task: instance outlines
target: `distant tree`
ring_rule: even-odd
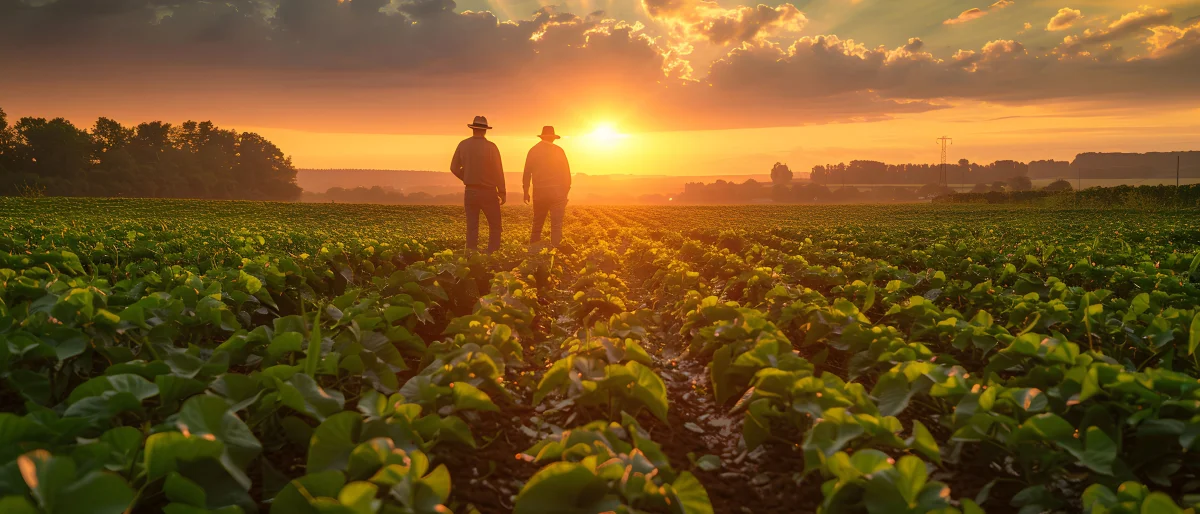
[[[990,187],[986,184],[982,183],[977,183],[971,190],[972,193],[986,193],[990,191]]]
[[[413,193],[406,196],[407,203],[419,204],[432,203],[435,197],[428,193],[421,191]]]
[[[1002,180],[998,180],[993,182],[990,188],[990,191],[997,192],[1004,192],[1008,182]]]
[[[295,183],[297,171],[290,158],[285,156],[279,148],[261,136],[255,133],[242,133],[238,140],[235,169],[236,174],[246,178],[258,198],[278,200],[287,200],[299,196],[301,189]]]
[[[671,200],[666,195],[654,193],[656,194],[644,194],[637,197],[638,203],[649,204],[668,204]]]
[[[5,173],[12,169],[13,163],[9,160],[15,158],[13,154],[15,147],[15,137],[8,123],[6,113],[0,108],[0,173]]]
[[[1043,190],[1048,191],[1072,191],[1073,187],[1069,181],[1062,179],[1058,179],[1044,187]]]
[[[0,194],[18,194],[32,186],[50,195],[126,196],[292,200],[300,197],[301,191],[295,183],[296,169],[282,151],[260,135],[218,129],[210,122],[189,121],[177,126],[157,121],[128,127],[108,118],[99,118],[90,131],[79,128],[62,118],[52,119],[25,117],[11,125],[0,109]]]
[[[1015,191],[1028,191],[1032,189],[1032,180],[1027,176],[1015,176],[1008,179],[1008,185],[1010,190]]]
[[[861,193],[859,189],[853,186],[848,186],[844,187],[841,187],[835,190],[831,191],[828,197],[831,201],[840,202],[853,201],[859,199]]]
[[[958,165],[961,167],[965,168],[969,166],[970,164],[969,160],[964,158],[958,161]]]
[[[793,173],[787,165],[779,162],[776,162],[772,168],[770,176],[772,180],[772,183],[778,186],[786,186],[793,180]]]
[[[102,154],[124,149],[133,139],[135,133],[133,129],[124,127],[119,123],[108,118],[102,117],[97,120],[92,130],[92,135],[96,152]]]
[[[21,119],[15,126],[19,141],[24,148],[22,164],[29,171],[49,180],[78,180],[83,172],[90,167],[91,159],[92,141],[87,132],[78,128],[63,118],[48,119],[27,117]]]
[[[917,192],[918,196],[929,198],[940,196],[953,193],[953,189],[936,183],[930,183],[922,186]]]

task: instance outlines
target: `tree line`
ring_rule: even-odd
[[[889,164],[877,161],[863,160],[853,160],[848,164],[844,163],[813,166],[810,179],[813,183],[833,185],[840,184],[926,184],[942,182],[942,166],[938,164]],[[983,165],[970,162],[966,159],[961,159],[956,163],[948,163],[945,167],[945,183],[963,183],[988,184],[1000,181],[1007,181],[1014,177],[1027,177],[1029,173],[1029,165],[1023,162],[1008,160],[999,160],[989,164]]]
[[[1150,209],[1193,208],[1200,207],[1200,184],[1176,186],[1172,185],[1145,185],[1137,186],[1123,185],[1108,187],[1093,187],[1073,192],[1068,184],[1064,187],[1054,188],[1048,187],[1034,191],[998,191],[951,194],[937,197],[932,201],[940,203],[1030,204],[1051,207],[1127,208]]]
[[[880,180],[868,187],[813,181],[802,183],[792,183],[793,173],[785,163],[776,163],[771,170],[772,182],[768,183],[750,179],[741,183],[720,180],[710,183],[693,182],[685,184],[683,192],[676,197],[681,203],[706,203],[729,204],[755,203],[902,202],[922,200],[952,194],[955,190],[935,181],[911,186],[902,181],[891,182]],[[971,189],[972,193],[1002,193],[1034,190],[1031,179],[1023,173],[988,182],[979,182]],[[977,180],[990,179],[1012,172],[1021,173],[1023,164],[1015,161],[999,161],[980,168],[984,170],[970,177]],[[862,164],[873,161],[853,161],[851,166],[840,165],[834,170],[857,173],[873,168]],[[1058,180],[1045,187],[1046,191],[1060,191],[1073,189],[1068,181]],[[903,166],[914,166],[908,171],[914,173],[927,173],[929,169],[914,165],[903,165],[897,169],[904,170]],[[864,183],[847,179],[847,184],[860,184]]]
[[[420,191],[407,194],[397,190],[380,186],[365,187],[361,186],[352,188],[334,187],[327,189],[324,193],[304,191],[300,201],[316,203],[348,203],[398,205],[458,205],[463,203],[464,195],[461,191],[456,193],[434,195],[429,193]]]
[[[259,134],[222,129],[209,122],[188,121],[179,125],[156,121],[127,126],[101,116],[90,129],[79,128],[66,119],[24,117],[10,124],[4,111],[0,109],[0,195],[108,196],[222,199],[297,200],[302,190],[296,183],[296,168],[277,146]]]

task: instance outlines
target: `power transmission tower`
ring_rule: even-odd
[[[937,139],[941,146],[941,152],[940,165],[941,169],[940,174],[941,185],[945,187],[948,183],[947,170],[946,171],[947,161],[947,144],[952,144],[952,139],[944,136]]]

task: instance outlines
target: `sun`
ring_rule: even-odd
[[[585,136],[588,141],[592,146],[603,147],[612,147],[629,136],[620,132],[612,123],[599,123],[590,133]]]

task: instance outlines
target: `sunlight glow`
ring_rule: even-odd
[[[610,148],[630,136],[619,132],[611,123],[601,123],[595,127],[592,132],[584,136],[590,146],[597,147]]]

